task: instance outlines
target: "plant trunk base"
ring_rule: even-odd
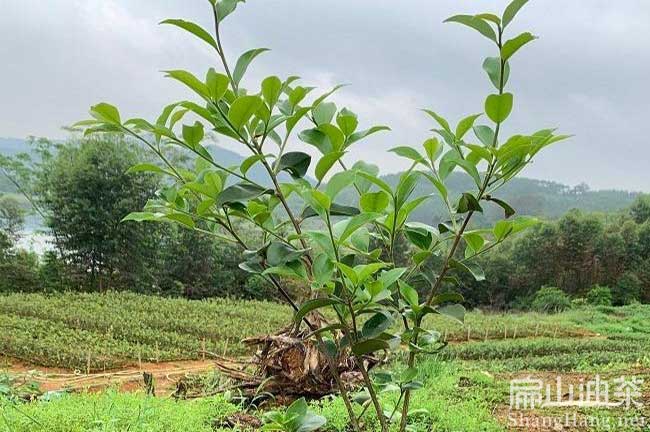
[[[248,338],[241,342],[248,346],[256,346],[257,350],[253,357],[245,362],[222,357],[216,358],[216,366],[224,374],[237,382],[236,387],[246,395],[252,397],[265,393],[290,401],[299,397],[318,398],[339,392],[331,373],[326,356],[320,352],[313,338],[305,339],[313,331],[301,330],[291,325],[274,334]],[[355,359],[345,350],[337,359],[338,371],[346,388],[353,389],[364,380],[358,368]],[[309,320],[312,325],[320,328],[328,325],[321,315],[311,314]],[[376,357],[368,356],[363,359],[367,368],[372,368],[379,362]]]

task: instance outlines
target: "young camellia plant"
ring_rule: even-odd
[[[88,133],[117,133],[129,135],[150,149],[159,159],[161,164],[141,163],[130,170],[156,173],[169,177],[168,185],[140,212],[128,215],[125,220],[174,222],[241,246],[245,251],[244,270],[261,276],[276,288],[294,309],[296,328],[304,324],[322,353],[347,409],[352,430],[360,431],[360,422],[352,400],[374,410],[380,429],[387,432],[392,425],[407,430],[412,392],[423,385],[418,380],[417,358],[445,346],[436,332],[426,328],[423,321],[428,314],[442,314],[463,322],[462,296],[453,292],[460,274],[467,273],[480,280],[485,276],[473,259],[535,222],[512,218],[516,210],[495,195],[498,189],[518,174],[542,148],[565,138],[548,129],[503,139],[500,128],[512,111],[514,95],[505,91],[510,72],[509,61],[521,47],[536,38],[527,32],[506,40],[504,31],[526,0],[514,0],[500,17],[492,14],[458,15],[446,20],[469,26],[496,44],[496,57],[488,57],[482,65],[496,91],[485,99],[484,111],[461,119],[455,128],[435,111],[425,110],[438,125],[419,151],[409,146],[390,150],[412,163],[393,188],[379,177],[378,167],[360,161],[350,166],[344,159],[351,146],[388,127],[376,126],[360,130],[357,115],[328,101],[335,89],[311,99],[313,88],[299,85],[297,77],[268,77],[251,89],[244,88],[241,81],[252,61],[266,49],[253,49],[241,55],[232,69],[222,45],[220,29],[225,19],[235,10],[241,0],[210,0],[215,26],[212,33],[194,23],[176,18],[162,22],[183,29],[213,48],[223,72],[209,69],[203,80],[184,70],[169,70],[166,75],[190,89],[195,99],[169,104],[155,122],[137,118],[123,121],[116,107],[103,103],[91,107],[92,119],[76,124]],[[205,126],[234,145],[239,145],[251,154],[237,167],[224,166],[205,148]],[[398,377],[384,372],[369,376],[367,357],[401,348],[407,350],[407,367]],[[449,212],[448,220],[435,226],[412,221],[409,216],[423,202],[439,198]],[[363,379],[363,390],[351,398],[338,371],[339,359],[351,355]],[[489,229],[474,229],[469,222],[486,205],[497,205],[504,209],[505,218]],[[476,188],[457,195],[446,189],[446,178],[457,168],[469,174]],[[282,284],[289,277],[311,288],[311,299],[298,306]],[[255,227],[264,235],[262,244],[248,245],[239,231],[242,223]],[[299,126],[297,137],[320,155],[315,162],[307,152],[287,150],[287,146]],[[406,267],[395,266],[397,242],[404,238],[411,243]],[[321,328],[309,319],[314,312],[329,309],[337,321]],[[171,146],[195,157],[193,167],[172,163]],[[247,173],[257,165],[268,175],[268,182],[255,182]],[[413,196],[419,182],[429,182],[434,194]],[[342,191],[352,189],[357,197],[354,202],[342,202]],[[292,420],[278,415],[273,424],[290,424]],[[187,115],[197,120],[182,125]],[[385,392],[398,392],[390,398],[382,396]],[[384,400],[398,401],[389,407]],[[306,176],[313,169],[315,180]],[[431,271],[432,263],[442,263]]]

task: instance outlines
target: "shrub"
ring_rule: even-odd
[[[613,304],[618,306],[622,305],[626,305],[638,300],[640,296],[642,285],[638,277],[633,273],[628,271],[621,276],[614,287],[613,294]]]
[[[605,286],[595,285],[587,294],[586,298],[587,302],[591,305],[602,306],[612,306],[612,292],[610,288]]]
[[[532,309],[542,312],[555,313],[563,311],[571,308],[571,301],[567,294],[557,287],[542,287],[534,296],[532,304]]]
[[[420,149],[404,146],[390,150],[412,165],[392,186],[379,177],[379,167],[360,161],[352,165],[345,157],[350,147],[389,127],[379,125],[361,130],[358,115],[327,100],[339,87],[313,99],[311,89],[297,83],[297,77],[270,76],[246,90],[242,79],[254,58],[267,50],[254,48],[241,55],[233,69],[221,46],[220,27],[241,0],[211,0],[215,36],[195,23],[172,18],[163,22],[190,32],[216,50],[224,74],[211,67],[202,79],[185,70],[169,70],[166,75],[191,89],[193,98],[168,105],[154,123],[141,118],[123,119],[117,107],[104,102],[91,107],[92,119],[76,124],[87,133],[117,132],[137,139],[155,154],[160,164],[140,163],[130,170],[162,174],[169,186],[149,200],[142,212],[131,213],[124,220],[174,222],[213,236],[243,249],[241,268],[266,280],[295,309],[295,323],[305,322],[323,355],[345,402],[352,430],[360,431],[357,415],[338,374],[339,351],[352,354],[382,431],[387,432],[392,421],[399,422],[399,431],[404,432],[409,424],[411,392],[422,387],[416,360],[419,353],[443,348],[437,333],[421,328],[426,314],[438,313],[463,322],[464,316],[463,297],[452,289],[441,293],[446,284],[465,274],[480,282],[486,274],[474,258],[536,222],[528,218],[510,218],[516,211],[496,191],[524,169],[541,149],[569,137],[545,128],[531,134],[504,136],[502,127],[517,100],[506,88],[512,56],[536,37],[526,31],[511,39],[505,30],[526,0],[512,0],[500,18],[494,14],[458,15],[446,20],[468,26],[494,42],[493,56],[484,60],[483,67],[495,89],[484,100],[482,112],[465,116],[452,128],[448,120],[431,110],[424,110],[436,125]],[[406,371],[391,386],[400,391],[398,406],[386,411],[374,389],[391,384],[386,375],[374,383],[365,369],[365,355],[393,349],[401,342],[409,352]],[[450,217],[436,227],[414,221],[412,212],[432,195],[417,196],[419,182],[431,183],[445,203]],[[238,167],[226,167],[212,157],[205,145],[206,127],[250,154]],[[473,216],[492,204],[499,206],[505,217],[488,230],[472,230]],[[324,308],[336,313],[338,323],[322,331],[311,321],[310,312]],[[457,168],[472,177],[471,186],[460,194],[450,191],[449,174]],[[284,286],[287,278],[319,295],[299,305]],[[194,170],[179,166],[168,156],[170,146],[195,159]],[[253,243],[242,237],[239,224],[254,224],[262,240]],[[296,132],[300,140],[319,151],[284,151]],[[346,189],[355,191],[359,201],[344,205],[339,195]],[[268,174],[263,184],[248,175],[253,166]],[[404,328],[398,335],[390,334],[396,316]],[[184,114],[191,112],[195,122],[182,124]],[[370,250],[370,238],[382,240],[378,248]],[[356,324],[361,317],[371,314],[360,329]],[[313,167],[317,183],[305,177]],[[424,280],[428,289],[416,291]],[[560,303],[549,305],[556,310],[564,306]],[[433,263],[436,268],[427,270],[426,263]]]

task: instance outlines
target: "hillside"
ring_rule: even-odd
[[[619,190],[590,190],[585,184],[573,188],[556,182],[523,178],[517,178],[498,192],[497,196],[507,201],[522,215],[530,215],[548,218],[555,218],[574,208],[590,212],[612,212],[628,207],[638,193]],[[434,199],[418,208],[414,215],[416,219],[425,222],[439,222],[445,214],[440,200]],[[0,138],[0,154],[10,155],[29,150],[26,140],[10,138]],[[226,166],[238,165],[244,159],[239,154],[217,146],[210,149],[218,161]],[[449,177],[449,187],[453,194],[470,189],[472,185],[471,179],[463,173],[455,172]],[[485,209],[485,214],[477,219],[477,223],[484,224],[500,217],[501,208],[487,205]],[[255,166],[247,173],[252,179],[261,183],[266,183],[268,179],[260,166]],[[0,192],[14,192],[13,188],[4,178],[0,178]],[[416,194],[433,193],[433,188],[423,182],[416,190]],[[343,202],[351,203],[356,200],[355,193],[351,191],[342,197]],[[398,181],[399,174],[391,174],[383,177],[387,182],[394,185]]]

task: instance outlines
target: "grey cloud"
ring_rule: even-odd
[[[250,82],[271,73],[280,75],[299,74],[306,82],[325,87],[341,82],[350,83],[335,99],[361,114],[362,125],[389,124],[393,132],[376,136],[349,156],[380,163],[385,173],[402,169],[405,165],[385,151],[396,145],[419,145],[433,124],[417,110],[423,107],[434,108],[453,121],[482,109],[483,98],[492,90],[481,68],[482,59],[494,52],[487,40],[469,30],[441,22],[451,14],[503,9],[506,1],[396,0],[249,0],[228,21],[224,34],[231,59],[249,47],[265,46],[274,50],[255,62]],[[544,153],[525,175],[575,184],[584,181],[597,188],[625,188],[650,191],[650,171],[645,167],[650,158],[644,127],[649,110],[650,42],[650,3],[641,0],[609,1],[579,1],[533,0],[522,11],[510,31],[530,30],[541,37],[513,60],[511,84],[517,102],[507,132],[529,132],[554,125],[576,137]],[[181,67],[200,73],[216,61],[211,52],[173,29],[159,27],[156,23],[167,17],[187,17],[210,26],[204,0],[50,0],[9,0],[0,19],[0,55],[5,64],[0,82],[0,135],[21,137],[31,134],[63,137],[60,127],[84,117],[90,104],[105,99],[118,105],[129,115],[153,117],[162,105],[183,96],[183,90],[163,78],[159,70]]]

